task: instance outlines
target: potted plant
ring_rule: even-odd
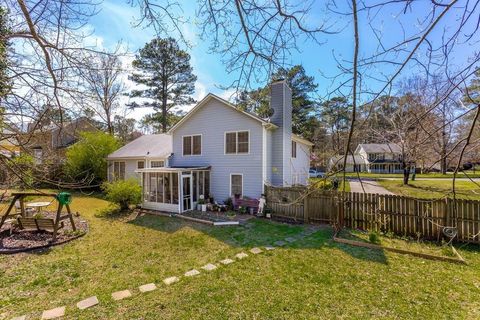
[[[207,205],[204,198],[204,195],[201,195],[200,194],[199,199],[197,203],[197,210],[204,212],[208,211],[207,210]]]

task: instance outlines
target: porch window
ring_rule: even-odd
[[[116,180],[123,180],[125,177],[125,162],[121,161],[114,161],[113,164],[113,179]]]
[[[183,139],[183,155],[201,155],[201,150],[202,136],[200,135],[193,135],[189,136],[184,136]]]
[[[225,154],[245,154],[249,153],[249,131],[239,131],[235,132],[229,132],[225,133]]]
[[[161,203],[174,204],[178,204],[178,173],[161,173],[144,173],[144,199],[145,201]]]
[[[230,194],[233,196],[242,196],[243,194],[243,175],[239,174],[231,174],[230,179],[231,179],[230,184]]]
[[[155,168],[164,167],[164,161],[150,161],[150,166],[151,168]]]
[[[298,157],[297,156],[297,145],[296,141],[292,141],[291,147],[292,149],[292,153],[291,157],[294,158]]]

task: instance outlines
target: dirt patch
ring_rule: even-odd
[[[21,230],[15,223],[12,227],[10,232],[10,226],[6,223],[0,231],[0,254],[8,254],[15,253],[48,247],[65,243],[80,237],[87,233],[88,229],[88,223],[79,216],[74,216],[75,225],[77,230],[74,232],[69,219],[63,220],[64,228],[59,229],[55,241],[52,241],[52,233],[47,231],[27,230]],[[56,213],[44,211],[46,212],[42,212],[42,218],[54,218]]]

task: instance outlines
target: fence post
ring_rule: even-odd
[[[305,196],[303,200],[303,204],[304,218],[304,223],[309,223],[309,213],[308,196]]]

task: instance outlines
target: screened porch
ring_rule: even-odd
[[[202,194],[206,199],[210,193],[210,167],[180,168],[163,168],[149,168],[137,170],[141,177],[141,183],[143,191],[143,196],[142,207],[149,209],[162,211],[179,213],[193,209]]]

